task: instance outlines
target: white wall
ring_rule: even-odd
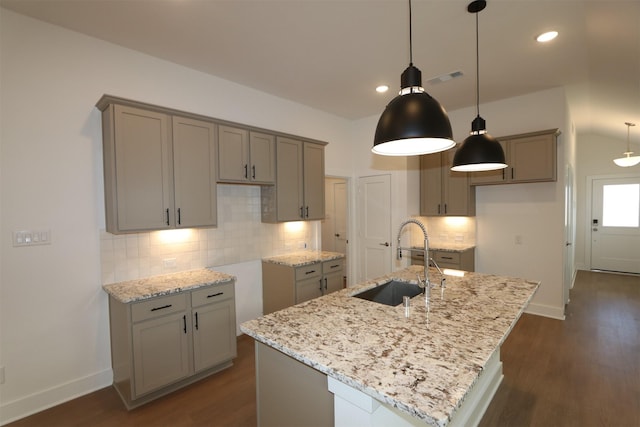
[[[351,167],[349,156],[344,154],[349,122],[330,115],[173,64],[34,20],[2,9],[0,27],[2,128],[0,132],[1,216],[2,245],[1,249],[0,312],[1,337],[0,364],[6,368],[6,382],[0,386],[0,423],[111,384],[111,376],[106,293],[101,290],[100,230],[104,228],[104,215],[100,113],[93,105],[105,93],[330,142],[326,149],[327,174],[348,175]],[[15,248],[11,246],[11,231],[25,229],[51,229],[52,245]]]
[[[622,157],[622,153],[626,151],[626,139],[621,140],[599,134],[578,134],[577,139],[578,148],[577,153],[577,162],[578,166],[576,172],[577,186],[576,190],[577,198],[576,238],[575,242],[576,256],[576,268],[581,269],[590,269],[590,238],[589,227],[591,219],[587,215],[591,208],[588,204],[589,194],[591,190],[587,185],[587,177],[602,176],[618,176],[632,174],[640,175],[640,165],[627,168],[619,167],[613,163],[613,159]],[[631,152],[640,153],[640,144],[637,143],[640,130],[631,127]]]
[[[563,89],[554,89],[481,105],[480,112],[487,122],[487,130],[495,137],[558,128],[563,133],[558,140],[558,182],[484,186],[476,187],[476,220],[477,228],[476,271],[514,276],[543,282],[527,311],[557,318],[564,318],[563,285],[564,215],[564,191],[565,137],[567,122],[566,99]],[[471,120],[475,117],[474,108],[450,112],[455,139],[460,142],[468,132]],[[522,236],[522,245],[515,244],[515,235]]]

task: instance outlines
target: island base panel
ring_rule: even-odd
[[[257,415],[259,427],[300,427],[309,426],[320,427],[325,426],[330,427],[334,426],[334,409],[333,394],[328,391],[327,379],[326,375],[274,349],[256,341],[255,345],[256,359]]]

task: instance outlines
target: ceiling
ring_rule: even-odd
[[[403,0],[21,0],[0,0],[0,4],[7,9],[142,52],[349,119],[356,119],[380,114],[399,89],[401,73],[409,62],[408,2]],[[578,132],[594,132],[626,139],[626,120],[640,124],[640,1],[596,0],[490,0],[479,16],[480,52],[480,95],[482,103],[561,86],[566,87],[573,118]],[[466,12],[467,0],[413,0],[413,62],[422,71],[424,88],[450,111],[475,104],[475,16]],[[535,43],[534,36],[551,28],[560,32],[559,38],[547,44]],[[434,84],[428,80],[455,71],[462,71],[462,77]],[[382,96],[373,89],[383,82],[392,88]]]

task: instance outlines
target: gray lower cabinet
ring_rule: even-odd
[[[317,262],[298,267],[268,262],[262,262],[263,286],[263,314],[268,314],[327,294],[343,288],[344,258],[321,262]]]
[[[429,251],[430,258],[434,260],[441,269],[446,269],[444,268],[474,272],[475,270],[475,249],[471,248],[466,250],[456,251],[451,251],[434,249]],[[424,256],[422,252],[413,251],[411,257],[411,265],[424,265]]]
[[[111,333],[112,363],[114,375],[114,385],[128,409],[134,408],[227,367],[231,366],[236,354],[234,282],[230,282],[126,304],[120,302],[111,296],[109,300]]]

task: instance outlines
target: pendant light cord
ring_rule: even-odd
[[[475,13],[476,23],[476,98],[477,114],[478,118],[480,116],[479,111],[479,101],[480,97],[479,82],[479,32],[478,15],[479,11]]]
[[[409,37],[410,57],[410,65],[413,65],[412,48],[412,4],[411,0],[409,0]]]
[[[626,122],[625,123],[627,126],[627,152],[630,152],[630,127],[635,125],[634,123]]]

